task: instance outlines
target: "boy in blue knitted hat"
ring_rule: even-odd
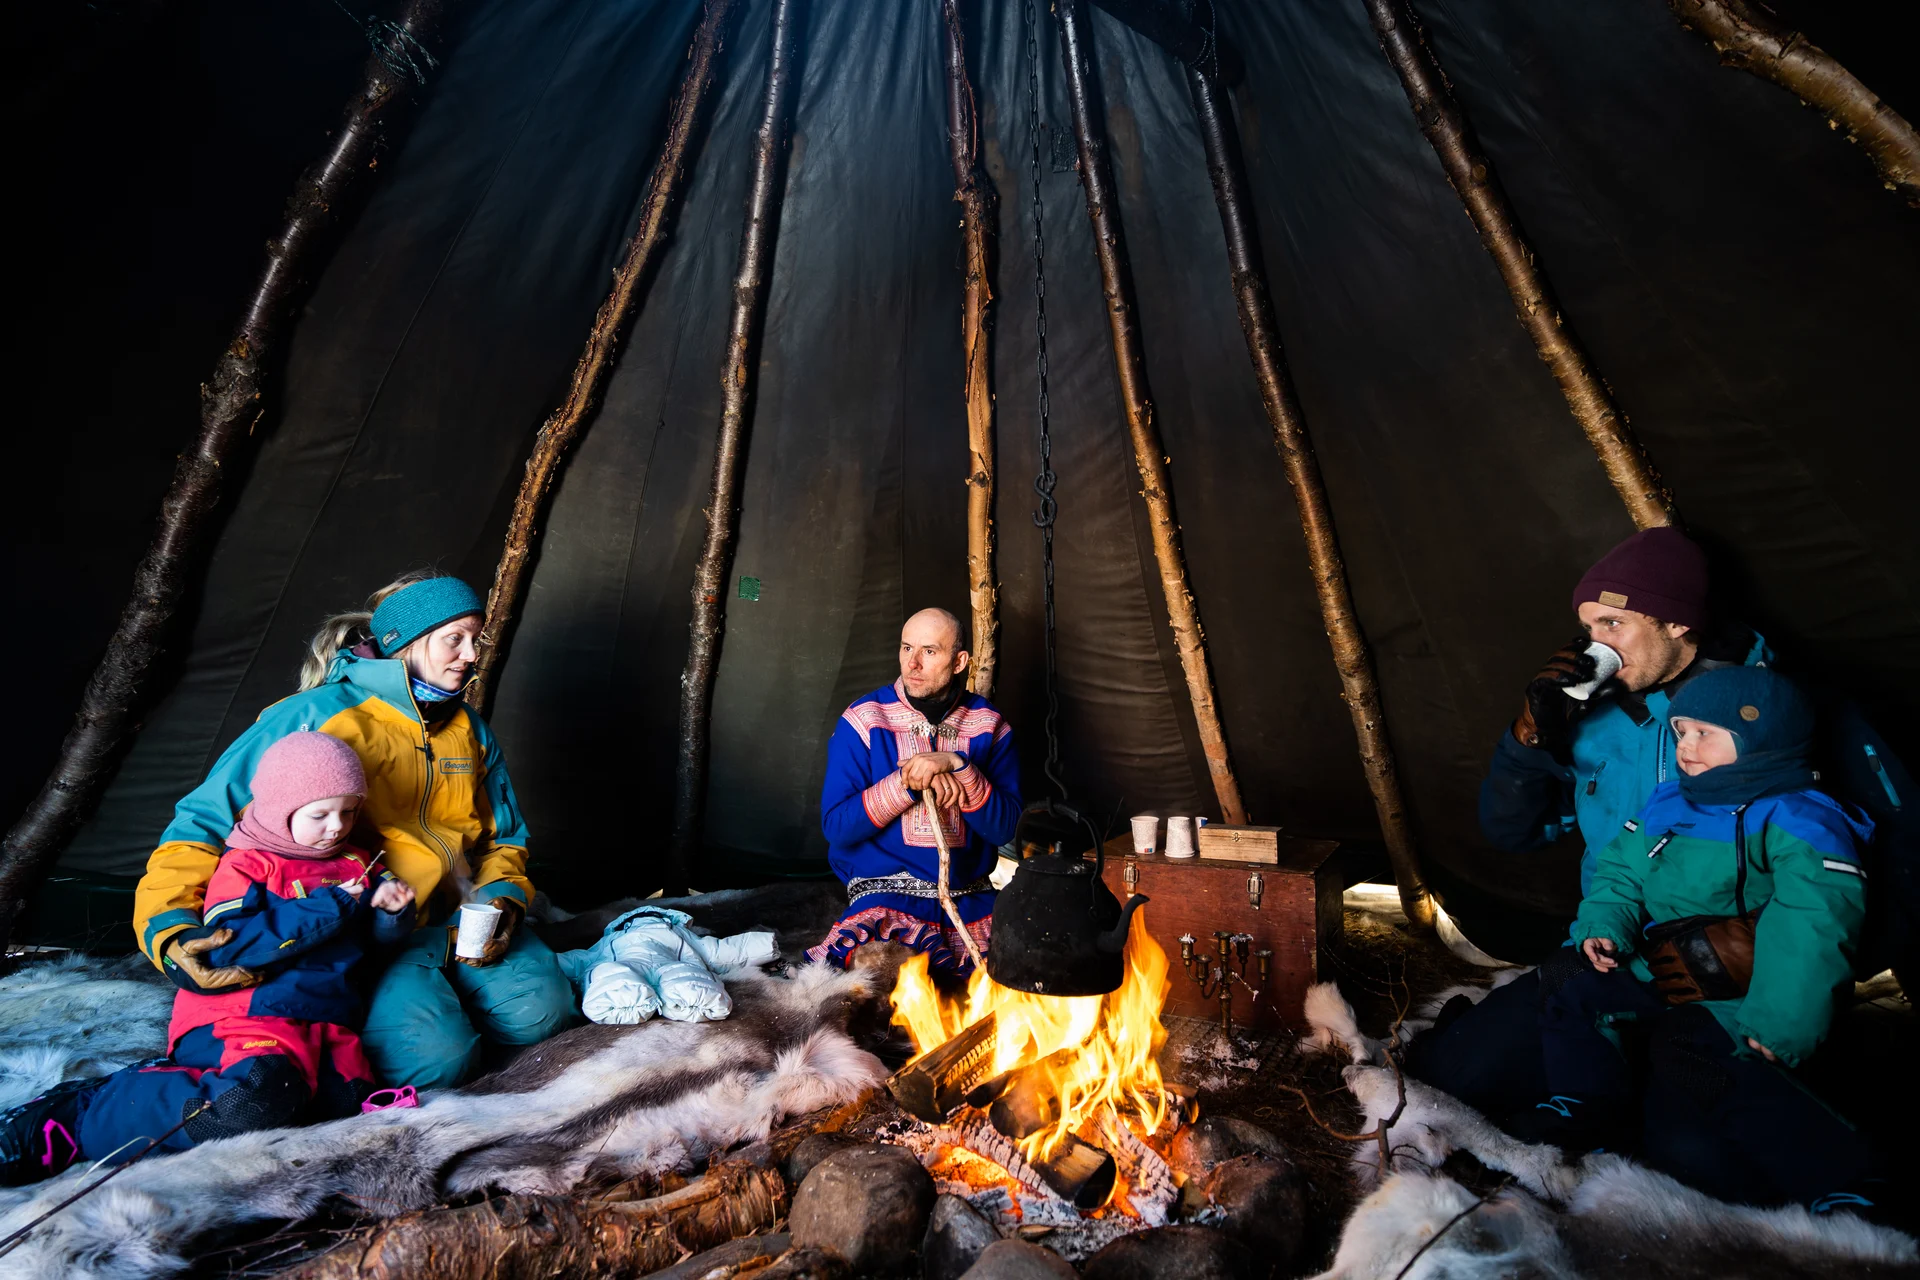
[[[1705,671],[1674,695],[1670,714],[1681,777],[1664,783],[1602,853],[1571,934],[1578,951],[1542,967],[1542,1051],[1551,1100],[1518,1119],[1523,1134],[1574,1149],[1628,1145],[1657,1118],[1644,1115],[1620,1032],[1631,1023],[1649,1034],[1648,1072],[1680,1075],[1695,1106],[1728,1112],[1724,1133],[1752,1132],[1753,1150],[1695,1154],[1713,1164],[1739,1162],[1760,1175],[1753,1199],[1808,1201],[1858,1179],[1866,1157],[1807,1134],[1810,1152],[1775,1123],[1764,1099],[1813,1053],[1828,1032],[1837,993],[1849,988],[1866,908],[1861,853],[1873,828],[1870,820],[1818,790],[1809,760],[1814,724],[1812,701],[1796,685],[1764,667],[1729,667]]]

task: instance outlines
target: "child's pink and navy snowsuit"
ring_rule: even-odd
[[[158,1138],[201,1107],[206,1109],[165,1140],[166,1148],[181,1148],[255,1129],[352,1114],[373,1087],[372,1072],[354,1029],[364,1018],[363,999],[350,974],[370,947],[401,943],[412,927],[412,911],[391,914],[370,908],[366,901],[389,873],[379,869],[368,879],[366,854],[344,847],[334,858],[304,859],[253,849],[228,849],[209,883],[203,930],[232,929],[234,939],[203,957],[213,967],[237,965],[266,975],[260,985],[212,994],[177,993],[169,1034],[171,1058],[126,1069],[111,1077],[88,1098],[74,1134],[82,1158],[99,1159],[140,1138]],[[366,886],[358,896],[338,887],[358,881]]]

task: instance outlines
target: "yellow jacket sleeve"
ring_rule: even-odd
[[[219,861],[220,850],[207,844],[187,841],[170,841],[159,846],[150,857],[147,869],[135,892],[133,925],[140,948],[156,966],[160,965],[161,952],[167,941],[182,930],[200,925],[206,887]]]

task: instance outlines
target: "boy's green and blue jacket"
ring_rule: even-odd
[[[1748,993],[1742,999],[1704,1002],[1744,1054],[1748,1036],[1766,1046],[1787,1066],[1799,1066],[1828,1034],[1836,992],[1849,984],[1865,918],[1865,877],[1860,858],[1874,827],[1869,819],[1821,792],[1809,789],[1767,795],[1744,806],[1695,804],[1681,794],[1678,781],[1661,782],[1641,811],[1600,854],[1571,935],[1576,944],[1595,937],[1611,939],[1643,983],[1652,980],[1640,950],[1645,927],[1690,916],[1732,917],[1740,913],[1735,894],[1740,858],[1747,864],[1742,896],[1748,912],[1757,916],[1753,975]],[[1744,836],[1744,850],[1736,850],[1736,829]]]

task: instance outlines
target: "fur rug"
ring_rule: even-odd
[[[1409,1079],[1405,1107],[1390,1131],[1392,1167],[1382,1171],[1374,1143],[1356,1145],[1354,1160],[1362,1185],[1379,1184],[1346,1222],[1333,1267],[1315,1280],[1486,1280],[1524,1276],[1532,1280],[1702,1280],[1736,1275],[1747,1280],[1832,1277],[1920,1276],[1920,1248],[1911,1238],[1844,1213],[1817,1216],[1800,1207],[1761,1209],[1725,1204],[1617,1155],[1597,1153],[1570,1165],[1555,1147],[1521,1143],[1448,1094]],[[1364,1036],[1333,983],[1312,989],[1306,1007],[1315,1047],[1345,1050],[1354,1060],[1344,1076],[1371,1129],[1398,1108],[1400,1084],[1392,1069],[1378,1064],[1384,1043]],[[1430,1173],[1455,1151],[1470,1153],[1485,1167],[1510,1174],[1517,1186],[1482,1203],[1457,1181]]]
[[[884,1035],[891,972],[851,973],[809,966],[790,979],[756,976],[728,984],[736,1006],[726,1021],[690,1024],[657,1021],[630,1027],[589,1025],[564,1033],[464,1089],[427,1096],[418,1109],[391,1110],[303,1129],[262,1131],[143,1161],[48,1222],[0,1264],[0,1277],[69,1277],[114,1280],[173,1274],[183,1268],[196,1241],[235,1225],[266,1219],[298,1220],[331,1206],[384,1217],[432,1205],[445,1196],[487,1188],[528,1193],[565,1192],[590,1175],[629,1176],[689,1167],[712,1153],[761,1138],[785,1118],[852,1099],[887,1075],[884,1065],[855,1040]],[[89,1175],[80,1167],[59,1178],[0,1198],[0,1235],[9,1234],[78,1189]]]
[[[175,988],[140,954],[105,959],[76,954],[27,966],[0,980],[0,1111],[16,1106],[64,1079],[104,1075],[122,1067],[166,1052],[166,1032]]]

